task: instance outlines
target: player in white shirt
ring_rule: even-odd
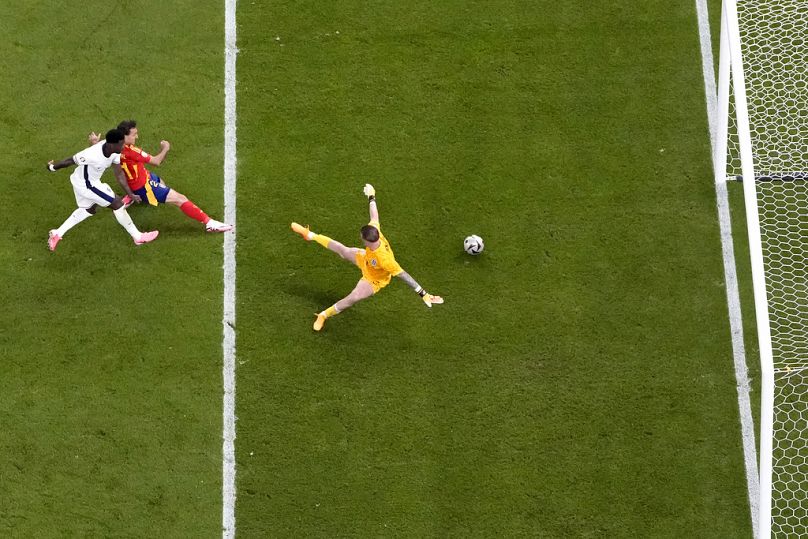
[[[56,163],[49,161],[47,167],[52,172],[70,166],[76,166],[70,178],[78,208],[60,227],[49,232],[48,247],[53,252],[66,232],[79,223],[95,214],[98,206],[111,208],[117,221],[132,237],[136,245],[152,242],[158,235],[158,231],[153,231],[141,233],[134,224],[123,205],[122,200],[117,197],[109,185],[100,181],[103,172],[111,166],[117,181],[126,187],[126,180],[120,165],[120,156],[124,143],[124,135],[120,130],[114,129],[107,132],[105,139],[74,155]],[[134,195],[135,202],[140,202],[140,196]]]

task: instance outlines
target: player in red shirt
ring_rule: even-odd
[[[130,192],[123,199],[127,207],[134,201],[143,201],[155,206],[161,203],[172,204],[180,208],[183,213],[205,225],[206,232],[226,232],[232,230],[234,226],[212,219],[185,196],[166,185],[160,177],[146,169],[145,164],[161,165],[171,147],[167,141],[160,141],[161,151],[155,155],[151,155],[134,145],[138,137],[137,122],[133,120],[126,120],[119,124],[118,129],[123,132],[125,145],[121,153],[121,167],[126,177]],[[96,135],[92,133],[90,137],[91,142]]]

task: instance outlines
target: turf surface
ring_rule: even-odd
[[[738,537],[750,534],[694,5],[663,2],[617,5],[543,1],[283,2],[239,3],[237,295],[237,531],[244,537],[333,536],[479,537],[506,536]],[[109,128],[122,118],[137,117],[146,150],[166,137],[174,148],[158,173],[216,218],[221,216],[223,15],[220,3],[141,2],[110,6],[94,2],[90,15],[57,31],[54,21],[71,18],[69,2],[15,5],[0,22],[0,128],[9,133],[0,160],[7,177],[0,243],[5,310],[0,315],[0,428],[0,531],[7,535],[213,536],[219,534],[221,509],[221,237],[206,236],[175,208],[134,208],[130,213],[141,228],[162,231],[155,244],[135,248],[107,211],[78,226],[52,254],[44,248],[45,235],[74,209],[66,172],[48,175],[43,164],[82,149],[86,131]],[[376,185],[382,226],[402,266],[447,304],[427,310],[401,281],[312,331],[313,314],[349,293],[359,270],[288,231],[293,219],[353,246],[368,209],[360,188],[368,180]],[[476,259],[462,253],[462,238],[473,232],[486,239],[486,252]]]

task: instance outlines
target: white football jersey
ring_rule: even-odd
[[[94,183],[99,182],[104,171],[114,163],[120,164],[120,153],[113,153],[108,157],[104,156],[102,148],[105,143],[103,140],[94,145],[74,155],[73,159],[77,167],[71,175],[71,180]]]

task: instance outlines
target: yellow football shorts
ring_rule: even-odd
[[[367,281],[373,288],[374,294],[389,284],[391,280],[391,275],[387,274],[386,278],[379,279],[368,276],[364,271],[365,261],[364,251],[356,252],[355,258],[355,262],[362,272],[363,276],[363,280]]]

